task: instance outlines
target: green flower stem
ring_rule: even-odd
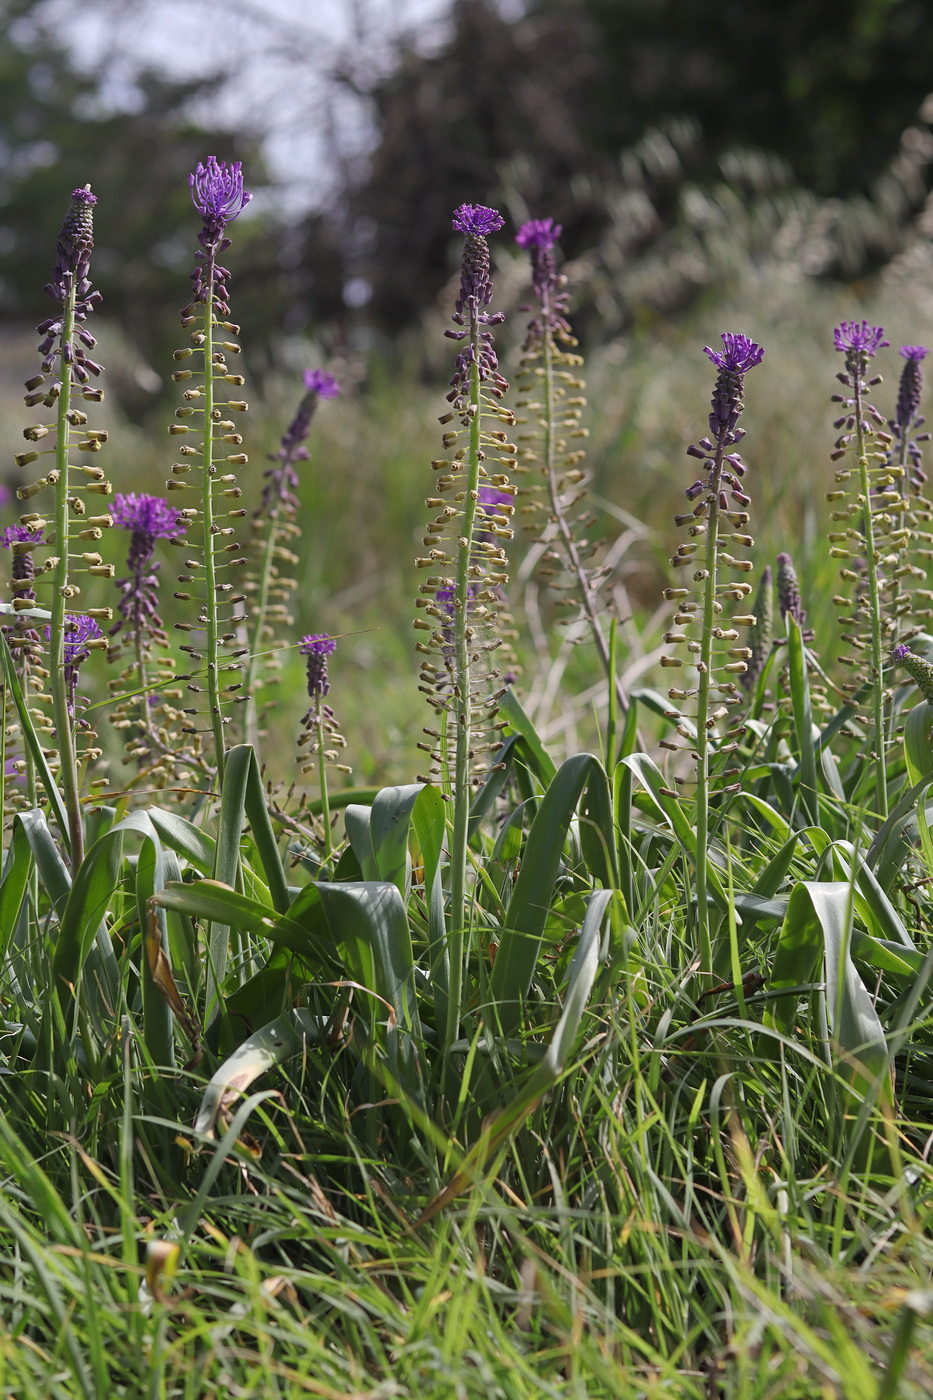
[[[72,870],[76,871],[83,860],[84,836],[78,779],[73,720],[69,710],[69,697],[64,666],[65,627],[69,556],[68,526],[70,413],[72,381],[71,367],[63,353],[60,357],[61,385],[57,403],[57,421],[54,535],[57,557],[53,572],[50,629],[50,687],[59,758],[59,776],[69,828],[68,835]],[[76,288],[73,281],[64,305],[60,346],[70,346],[74,337]]]
[[[329,860],[333,852],[333,840],[326,768],[324,719],[321,696],[316,698],[316,728],[321,809],[321,817],[323,832],[323,852],[325,861]]]
[[[697,903],[697,936],[701,975],[713,972],[713,963],[707,892],[707,857],[709,838],[709,780],[710,774],[708,728],[713,670],[713,635],[716,625],[717,555],[720,508],[720,488],[724,448],[720,441],[716,451],[713,483],[706,497],[708,504],[703,590],[703,610],[701,627],[696,716],[697,743],[696,752],[696,821],[695,884]]]
[[[862,415],[861,376],[856,373],[852,374],[860,490],[863,505],[864,539],[871,628],[871,645],[873,680],[872,691],[872,750],[877,760],[873,763],[876,779],[876,800],[879,816],[883,820],[887,817],[888,809],[884,744],[885,735],[883,678],[884,666],[884,640],[882,634],[882,601],[878,573],[878,554],[875,542],[868,455]]]
[[[264,544],[260,566],[259,583],[259,592],[254,611],[253,640],[250,647],[244,686],[247,695],[245,727],[247,741],[259,756],[259,725],[255,693],[258,682],[260,657],[263,649],[263,638],[266,622],[271,584],[271,574],[277,541],[278,503],[273,503],[270,508],[268,533]]]
[[[209,712],[213,736],[218,787],[222,784],[225,764],[225,746],[220,701],[216,576],[214,548],[215,525],[213,515],[213,448],[214,372],[213,360],[214,298],[214,261],[211,257],[204,280],[207,297],[204,303],[204,403],[202,469],[202,506],[205,589],[206,643],[205,652]]]
[[[580,556],[573,531],[561,506],[556,459],[554,424],[555,410],[555,392],[554,347],[551,332],[542,336],[542,354],[544,374],[546,407],[543,425],[543,458],[546,471],[551,514],[559,532],[567,561],[576,580],[583,609],[590,628],[599,658],[608,682],[614,686],[618,706],[627,714],[629,699],[618,677],[613,674],[610,651],[601,623],[596,599],[584,564]],[[542,319],[548,325],[549,309],[549,298],[545,290],[542,300]]]
[[[475,352],[470,381],[470,430],[462,529],[458,547],[454,618],[453,622],[455,663],[453,710],[456,727],[453,794],[454,816],[450,844],[451,900],[448,944],[449,958],[449,995],[445,1043],[448,1047],[456,1040],[459,1032],[463,982],[463,957],[466,916],[466,880],[468,829],[471,802],[470,753],[472,748],[470,655],[472,644],[469,610],[469,589],[473,534],[478,498],[481,428],[481,394],[478,361],[480,342],[479,324],[475,312],[471,319],[471,340]]]

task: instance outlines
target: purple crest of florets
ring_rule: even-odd
[[[901,662],[912,655],[910,647],[905,644],[901,644],[893,648],[891,655],[892,659],[897,662]]]
[[[15,543],[28,543],[36,547],[43,543],[42,531],[34,531],[30,526],[14,525],[5,529],[0,536],[0,544],[5,548],[11,549]]]
[[[530,220],[521,226],[515,240],[518,245],[524,249],[533,247],[542,248],[552,248],[562,233],[562,225],[555,225],[552,218]]]
[[[704,352],[718,368],[744,374],[762,361],[764,348],[742,333],[720,333],[725,347],[722,351],[717,351],[708,346],[704,346]]]
[[[334,376],[320,369],[309,369],[304,372],[303,380],[306,388],[324,399],[332,399],[338,397],[341,391],[339,384]]]
[[[92,206],[97,203],[97,198],[87,187],[79,187],[71,192],[71,200],[81,202]]]
[[[327,672],[327,658],[336,650],[337,640],[327,634],[310,634],[302,638],[299,647],[299,652],[307,658],[307,684],[308,694],[311,698],[327,696],[330,690]]]
[[[852,351],[872,356],[877,350],[888,347],[890,342],[884,339],[883,327],[870,325],[864,320],[860,323],[854,321],[844,322],[834,329],[834,344],[837,351],[844,353]]]
[[[906,360],[911,362],[918,363],[927,357],[929,352],[928,348],[920,345],[903,345],[899,351],[900,355]]]
[[[501,229],[504,225],[504,219],[498,211],[492,208],[480,205],[463,204],[454,211],[452,223],[455,230],[466,235],[484,237]]]
[[[206,221],[224,223],[235,219],[253,196],[243,188],[242,162],[220,163],[214,156],[209,156],[206,165],[200,163],[188,178],[193,202]]]
[[[478,505],[488,513],[494,513],[497,506],[512,503],[512,497],[510,493],[502,491],[495,487],[489,486],[480,486],[478,490]]]
[[[64,661],[66,667],[78,667],[89,655],[88,642],[99,638],[103,635],[96,620],[84,615],[74,616],[68,615],[65,621],[70,625],[66,627],[64,638]],[[46,637],[50,638],[50,628],[46,627]]]
[[[130,493],[117,495],[110,510],[115,526],[153,538],[168,538],[180,532],[183,527],[178,525],[178,512],[162,498],[145,494]]]

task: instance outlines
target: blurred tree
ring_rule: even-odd
[[[264,183],[265,173],[257,142],[244,133],[205,128],[189,116],[193,101],[208,94],[212,81],[172,82],[144,71],[126,100],[131,109],[115,111],[101,93],[102,76],[79,73],[62,45],[35,21],[35,0],[0,0],[0,316],[7,321],[33,322],[49,313],[42,292],[51,270],[57,233],[73,188],[89,182],[98,198],[93,276],[104,297],[102,313],[120,323],[141,358],[138,373],[120,384],[129,410],[141,409],[159,387],[150,365],[164,377],[178,333],[178,311],[185,302],[199,224],[190,200],[188,173],[209,154],[244,161],[251,190]],[[235,314],[249,326],[251,349],[258,354],[279,329],[286,292],[275,239],[269,239],[268,221],[246,220],[236,226]]]
[[[828,0],[748,4],[740,0],[528,0],[520,17],[507,19],[495,0],[453,0],[449,39],[431,55],[401,46],[394,71],[368,88],[377,138],[365,173],[349,182],[337,209],[308,220],[305,258],[340,256],[345,284],[371,288],[370,320],[387,333],[416,319],[434,300],[449,275],[450,211],[462,201],[506,204],[515,219],[546,212],[564,225],[563,247],[572,257],[598,249],[591,261],[603,283],[592,296],[618,303],[620,278],[643,255],[655,259],[647,278],[629,279],[629,300],[643,296],[670,311],[744,255],[768,246],[792,212],[802,231],[785,244],[812,274],[858,276],[880,266],[899,250],[927,191],[932,138],[924,125],[907,129],[933,82],[933,9],[914,0],[858,0],[845,11]],[[732,240],[712,271],[703,246],[709,227],[731,223],[755,245],[743,249]],[[659,249],[670,264],[678,247],[689,247],[690,274],[657,278]],[[337,312],[325,299],[311,290],[318,312]],[[609,322],[626,319],[617,304]]]
[[[868,191],[891,160],[901,134],[933,87],[933,8],[921,0],[858,0],[844,7],[828,0],[640,0],[578,0],[595,33],[600,61],[585,120],[597,145],[610,153],[636,140],[648,126],[678,116],[696,117],[713,152],[738,142],[782,155],[801,185],[824,197]],[[538,0],[542,9],[566,9],[566,0]]]

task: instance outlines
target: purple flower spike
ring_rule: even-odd
[[[66,628],[64,636],[63,670],[67,689],[69,714],[74,716],[74,702],[80,667],[90,654],[91,644],[102,637],[100,627],[94,619],[83,615],[79,616],[66,615]],[[47,626],[44,631],[47,641],[51,636],[51,629]]]
[[[884,339],[883,327],[870,325],[864,320],[860,323],[854,321],[841,323],[834,330],[834,342],[836,350],[843,353],[851,352],[860,353],[870,357],[878,350],[889,346],[890,342]]]
[[[721,337],[724,344],[724,351],[716,351],[708,346],[704,347],[704,351],[712,362],[720,369],[743,374],[761,362],[764,352],[763,348],[743,333],[722,333]]]
[[[184,524],[179,525],[177,512],[162,498],[144,494],[131,493],[115,497],[111,512],[115,526],[131,531],[127,563],[129,577],[118,581],[117,586],[123,593],[118,607],[121,616],[111,629],[111,636],[118,634],[126,623],[134,636],[144,633],[163,641],[165,634],[158,612],[158,562],[152,562],[156,539],[174,537],[183,531]]]
[[[524,249],[536,248],[547,249],[552,248],[562,233],[562,225],[555,225],[552,218],[530,220],[521,226],[515,240],[518,245]]]
[[[229,166],[210,155],[206,165],[199,164],[189,178],[193,203],[207,223],[218,223],[222,225],[236,218],[253,196],[243,188],[242,163],[233,161]]]
[[[326,696],[330,690],[327,672],[327,659],[336,649],[336,640],[327,634],[312,634],[304,636],[299,645],[299,652],[307,658],[307,678],[308,694],[312,699]]]
[[[303,380],[306,388],[324,399],[334,399],[341,393],[339,384],[334,376],[320,369],[309,369],[304,372]]]
[[[895,416],[889,425],[893,430],[898,446],[893,455],[898,460],[904,460],[910,463],[910,483],[915,492],[919,493],[927,478],[923,463],[923,452],[920,444],[927,439],[926,434],[920,435],[917,430],[924,425],[924,419],[919,415],[923,388],[922,362],[929,352],[926,347],[917,345],[905,345],[900,348],[900,353],[905,362],[901,372]]]
[[[495,209],[480,205],[462,204],[454,213],[452,223],[455,230],[466,235],[484,237],[501,229],[504,225],[504,220],[501,214]]]
[[[486,312],[493,295],[487,234],[502,228],[504,221],[498,211],[483,206],[462,205],[454,212],[453,227],[465,235],[461,266],[460,293],[452,319],[458,327],[469,323],[477,328],[477,344],[468,340],[468,331],[446,332],[451,339],[468,342],[458,355],[447,399],[460,411],[466,404],[474,362],[478,369],[480,382],[487,384],[487,393],[500,398],[509,386],[499,371],[491,333],[486,327],[500,323],[504,318],[502,313]]]
[[[170,537],[178,532],[177,512],[162,498],[144,494],[129,493],[117,495],[111,508],[111,514],[116,527],[147,535],[153,539]]]

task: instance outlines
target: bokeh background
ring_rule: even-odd
[[[449,215],[464,200],[502,208],[509,226],[495,242],[497,304],[509,314],[499,341],[507,373],[522,338],[526,268],[510,236],[526,217],[555,217],[573,293],[573,324],[586,356],[593,498],[616,561],[615,596],[630,682],[648,684],[663,619],[659,603],[680,495],[688,480],[684,446],[703,430],[712,373],[701,349],[725,329],[744,330],[766,345],[765,364],[748,378],[748,455],[759,564],[791,549],[808,591],[827,600],[823,490],[830,471],[833,324],[865,315],[884,324],[892,341],[878,404],[893,409],[898,344],[932,339],[933,9],[917,0],[861,0],[843,10],[825,0],[750,4],[704,0],[292,0],[0,0],[0,423],[8,446],[0,475],[10,491],[23,422],[22,381],[30,375],[56,232],[74,186],[89,182],[98,196],[94,274],[105,300],[96,322],[108,375],[109,470],[117,490],[161,490],[170,457],[165,432],[174,404],[170,365],[197,232],[186,175],[207,154],[241,161],[255,200],[232,230],[233,312],[244,329],[254,478],[288,422],[306,365],[326,366],[345,386],[341,399],[321,406],[305,477],[295,630],[341,633],[333,702],[349,734],[356,782],[411,778],[419,713],[410,625],[416,553],[451,355],[443,334],[459,247]],[[564,643],[517,543],[513,562],[528,707],[558,749],[588,742],[600,691],[588,649]],[[285,732],[301,710],[300,664],[292,657],[276,695],[276,724]],[[811,619],[831,648],[831,618]]]

